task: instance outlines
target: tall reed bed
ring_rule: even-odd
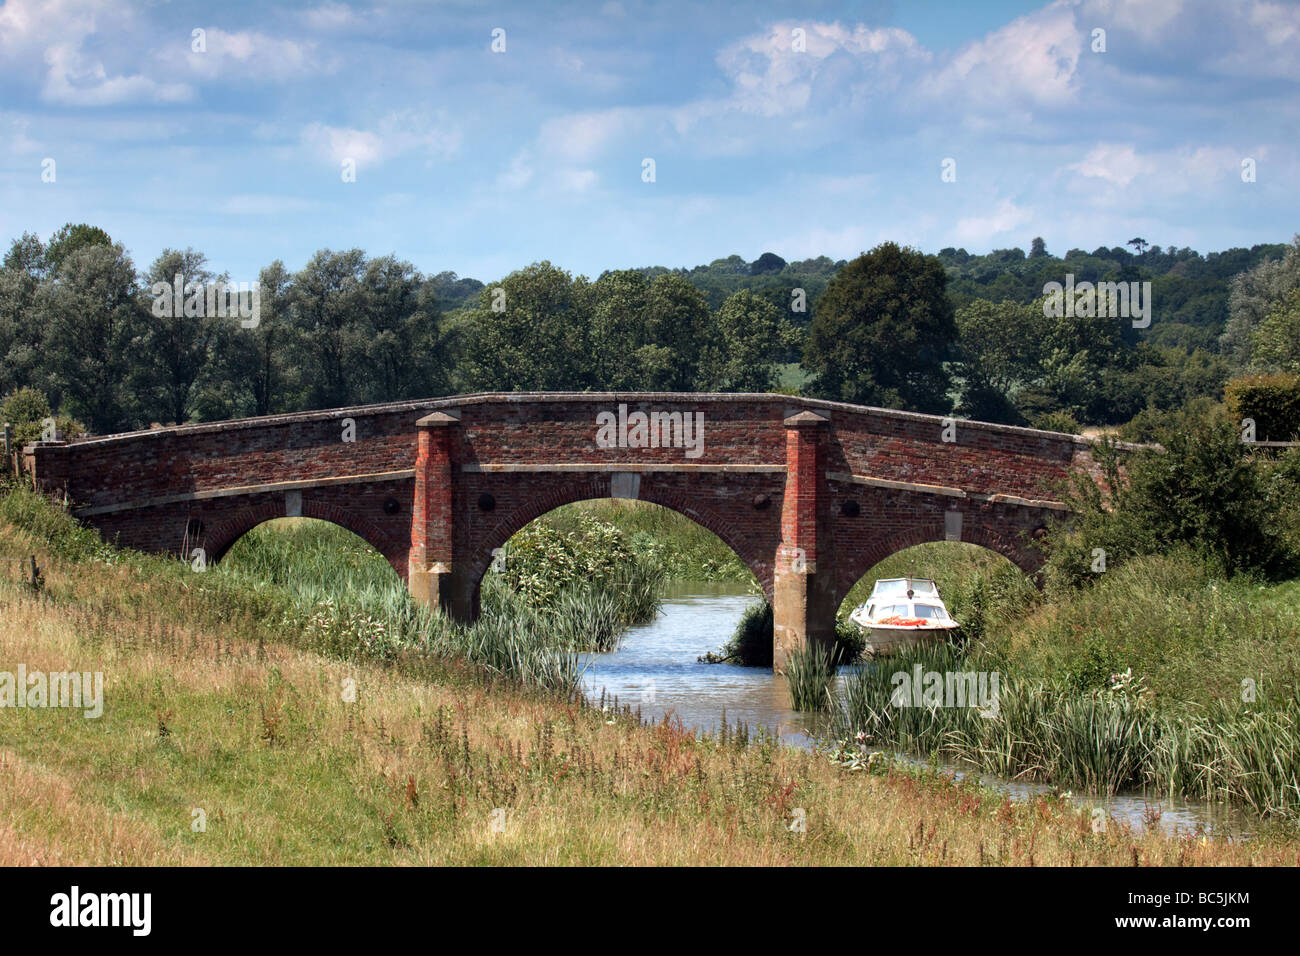
[[[515,680],[571,694],[581,678],[580,653],[615,649],[626,626],[652,618],[658,608],[661,579],[656,570],[638,563],[618,531],[589,520],[577,532],[563,533],[533,526],[511,540],[503,567],[489,572],[481,589],[482,617],[470,627],[460,626],[413,600],[384,560],[356,536],[328,524],[302,519],[281,519],[256,528],[238,541],[216,571],[252,591],[288,594],[296,617],[317,648],[336,654],[355,652],[384,660],[411,649],[447,657],[460,657]]]
[[[833,715],[832,736],[877,748],[900,749],[955,760],[989,773],[1106,793],[1137,788],[1244,804],[1261,813],[1289,817],[1300,816],[1300,704],[1290,698],[1267,710],[1223,704],[1208,709],[1166,713],[1156,709],[1141,682],[1129,674],[1115,675],[1107,689],[1081,691],[1065,682],[1028,679],[1001,674],[995,708],[944,703],[901,706],[894,695],[902,674],[967,672],[973,666],[969,658],[949,647],[908,650],[888,659],[865,664],[848,676]]]
[[[794,709],[800,711],[819,711],[830,710],[834,705],[832,689],[839,659],[839,649],[834,646],[824,647],[816,642],[811,642],[791,653],[786,661],[785,674]]]

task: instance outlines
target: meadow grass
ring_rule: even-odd
[[[501,679],[480,668],[405,653],[386,658],[322,654],[296,625],[266,616],[270,598],[176,562],[107,549],[55,535],[51,550],[33,533],[0,521],[0,558],[37,554],[45,584],[34,592],[11,561],[0,576],[0,645],[4,661],[49,671],[73,668],[105,672],[105,714],[95,721],[64,709],[0,711],[0,865],[306,864],[931,865],[1295,865],[1300,847],[1284,830],[1269,830],[1246,844],[1206,835],[1139,835],[1119,822],[1096,834],[1088,814],[1050,795],[1018,804],[948,775],[877,762],[857,772],[814,754],[731,733],[698,737],[673,724],[642,725],[635,717]],[[807,832],[790,829],[801,809]]]

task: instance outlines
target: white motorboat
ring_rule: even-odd
[[[920,578],[877,579],[867,601],[853,610],[848,618],[861,628],[866,638],[864,653],[869,656],[887,656],[902,648],[922,644],[938,643],[959,626],[951,617],[933,580]]]

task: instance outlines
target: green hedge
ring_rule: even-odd
[[[1290,441],[1300,436],[1300,375],[1284,374],[1258,374],[1231,380],[1225,384],[1225,401],[1237,423],[1247,418],[1255,420],[1257,440]]]

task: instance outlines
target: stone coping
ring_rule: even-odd
[[[608,392],[491,392],[275,415],[215,422],[180,425],[93,437],[68,443],[37,442],[24,448],[90,446],[126,440],[147,440],[180,435],[196,435],[365,416],[410,412],[428,413],[467,406],[497,404],[621,402],[660,402],[668,404],[704,403],[761,403],[783,405],[781,419],[812,409],[853,416],[860,415],[882,416],[896,420],[940,424],[949,417],[772,393]],[[1032,438],[1062,440],[1084,448],[1101,443],[1101,439],[963,419],[955,419],[962,427]],[[1118,443],[1125,451],[1149,447],[1131,443]]]

